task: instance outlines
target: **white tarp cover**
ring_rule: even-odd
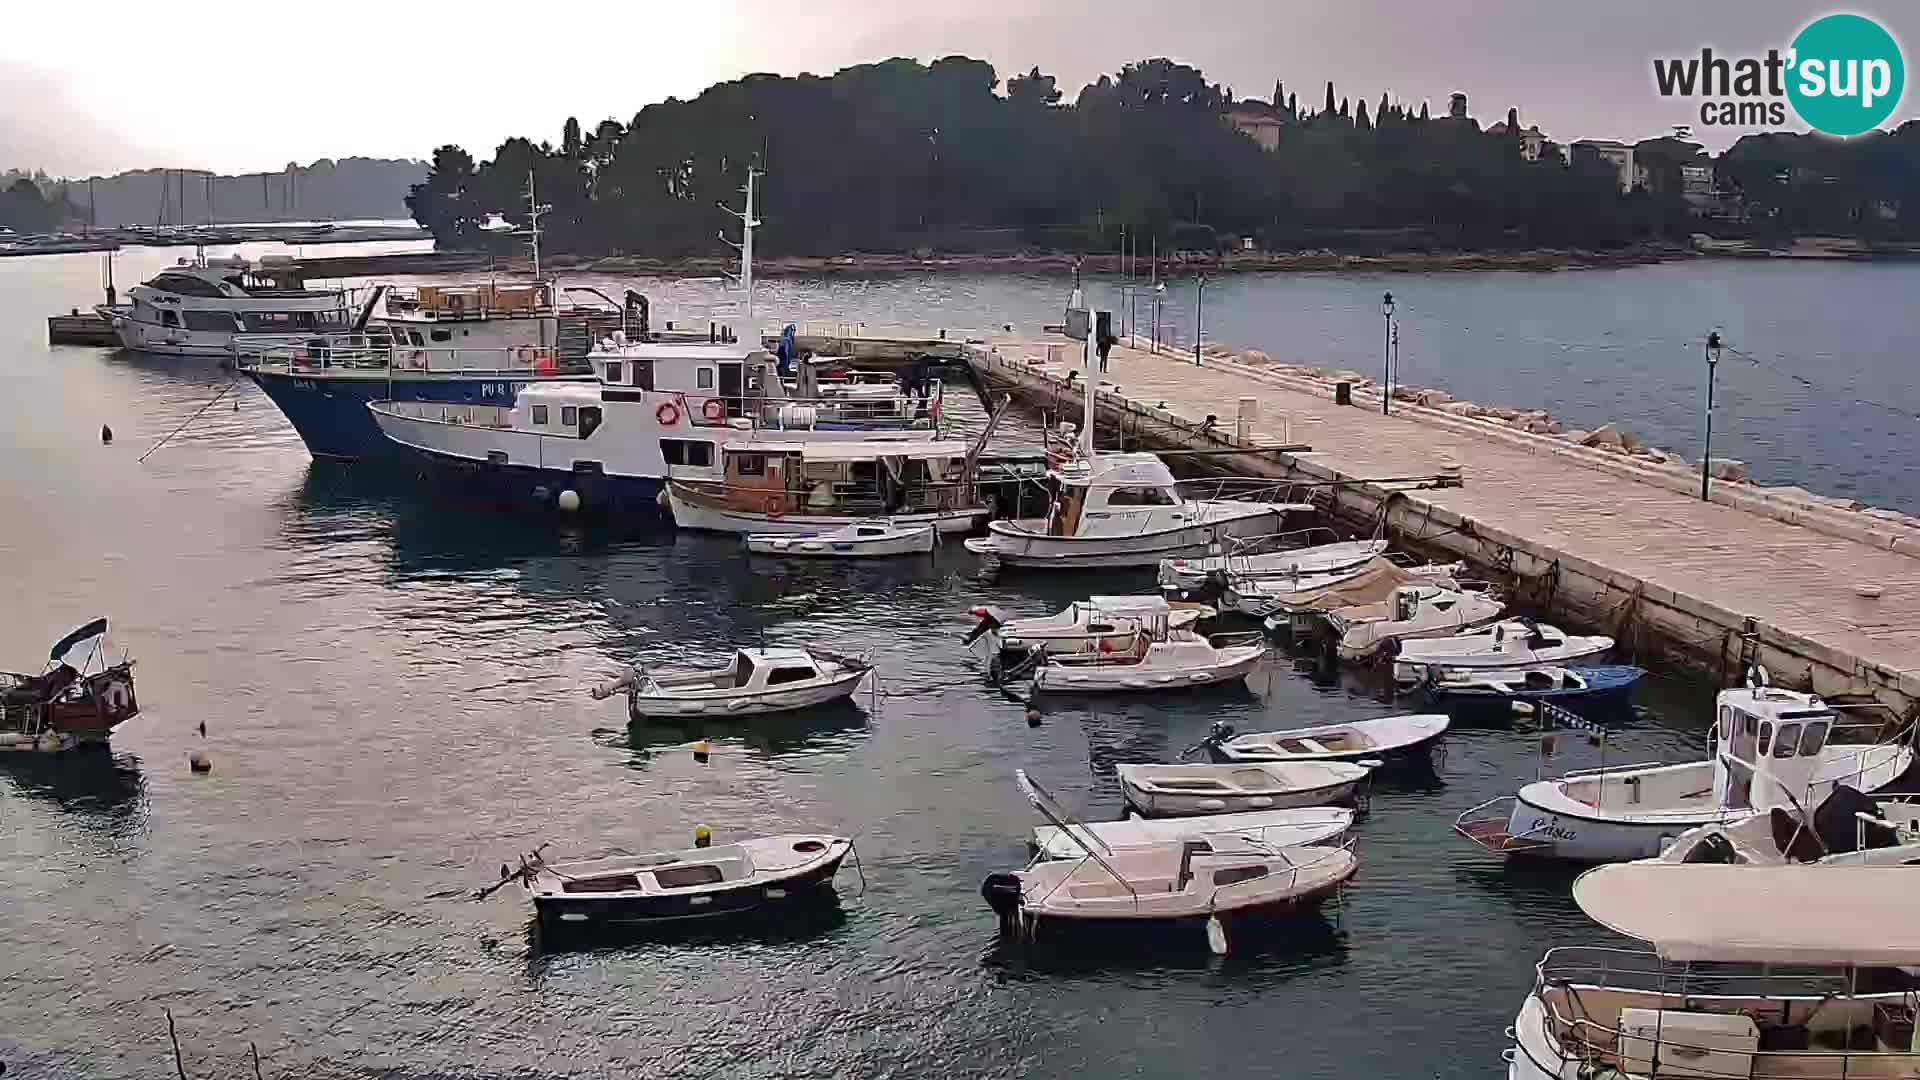
[[[1920,965],[1920,919],[1915,919],[1915,896],[1920,890],[1920,866],[1765,866],[1639,862],[1598,867],[1579,876],[1572,889],[1577,903],[1592,919],[1618,932],[1648,942],[1665,960],[1681,962],[1712,961],[1848,966]]]

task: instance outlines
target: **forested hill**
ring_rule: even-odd
[[[92,215],[99,226],[219,223],[309,220],[406,219],[406,193],[426,177],[426,164],[417,160],[351,158],[321,159],[304,166],[290,164],[281,171],[219,176],[202,170],[139,170],[91,180],[91,197],[96,201]],[[89,180],[69,180],[64,182],[64,195],[83,222],[88,218]]]
[[[849,68],[828,77],[755,75],[642,109],[627,125],[609,119],[586,131],[572,118],[557,126],[558,144],[512,137],[482,163],[457,145],[435,150],[432,171],[408,198],[410,210],[448,246],[477,246],[490,213],[524,225],[528,170],[537,175],[549,245],[560,250],[672,256],[722,251],[718,233],[735,224],[716,204],[735,205],[750,162],[765,168],[759,242],[770,253],[823,255],[859,251],[1054,249],[1111,250],[1121,224],[1183,250],[1253,239],[1276,249],[1377,245],[1463,249],[1610,247],[1707,231],[1789,230],[1815,223],[1914,232],[1920,198],[1903,218],[1898,191],[1920,175],[1920,126],[1842,143],[1785,136],[1742,141],[1746,153],[1722,180],[1765,188],[1719,198],[1710,227],[1682,200],[1681,166],[1714,163],[1692,144],[1669,138],[1645,142],[1646,187],[1623,193],[1612,165],[1547,144],[1539,160],[1527,160],[1518,123],[1487,124],[1380,96],[1376,103],[1338,96],[1330,83],[1308,101],[1276,84],[1270,101],[1242,101],[1194,68],[1162,59],[1135,63],[1086,87],[1068,104],[1053,78],[1036,70],[1000,82],[991,64],[956,55],[926,65],[904,58]],[[1278,145],[1266,150],[1230,121],[1262,116]],[[1853,167],[1877,153],[1875,170]]]

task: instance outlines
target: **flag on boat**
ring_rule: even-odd
[[[54,644],[50,652],[50,661],[59,662],[72,648],[81,643],[100,636],[107,632],[108,622],[104,616],[74,630]]]

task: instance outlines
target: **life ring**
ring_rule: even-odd
[[[725,418],[726,412],[726,406],[719,398],[709,398],[702,404],[702,415],[707,422],[716,423],[722,422]]]
[[[768,495],[765,499],[763,505],[766,516],[771,519],[777,519],[783,516],[784,510],[784,498],[779,495]]]
[[[668,401],[663,403],[656,409],[656,419],[662,426],[669,427],[677,425],[681,415],[679,407],[675,402]]]

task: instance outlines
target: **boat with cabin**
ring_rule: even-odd
[[[108,622],[103,617],[72,631],[51,646],[46,669],[38,674],[0,672],[0,751],[58,752],[82,746],[105,744],[115,727],[140,713],[132,675],[133,661],[124,656],[116,662],[106,658],[103,642]],[[84,645],[88,649],[77,665],[69,662],[74,651]]]
[[[1572,635],[1554,626],[1524,618],[1504,620],[1476,632],[1441,638],[1414,640],[1400,644],[1394,656],[1393,675],[1396,682],[1408,686],[1424,681],[1430,669],[1499,669],[1553,665],[1597,656],[1613,648],[1615,639],[1602,635]]]
[[[638,664],[610,682],[594,687],[593,697],[601,700],[625,690],[631,722],[667,717],[746,716],[795,711],[849,698],[873,668],[870,660],[813,646],[738,648],[728,663],[717,667],[651,673]]]
[[[1679,834],[1702,825],[1734,823],[1778,807],[1803,814],[1842,785],[1870,794],[1900,781],[1914,763],[1913,728],[1905,725],[1889,741],[1881,723],[1843,724],[1841,713],[1814,695],[1771,687],[1757,670],[1746,687],[1719,692],[1710,760],[1680,764],[1634,764],[1583,770],[1526,785],[1515,795],[1492,800],[1463,813],[1454,826],[1462,836],[1493,852],[1596,862],[1651,858]],[[1856,741],[1864,733],[1874,741]]]
[[[1433,584],[1412,584],[1397,587],[1385,602],[1350,606],[1328,611],[1323,616],[1337,637],[1336,650],[1339,659],[1350,661],[1366,659],[1398,647],[1404,641],[1448,637],[1489,624],[1501,616],[1506,607],[1491,591],[1471,591]]]
[[[1652,1080],[1657,1077],[1720,1078],[1908,1077],[1920,1070],[1916,1012],[1920,1005],[1920,925],[1912,917],[1911,868],[1880,866],[1748,866],[1638,863],[1589,869],[1572,884],[1573,899],[1585,914],[1606,929],[1647,944],[1651,950],[1612,946],[1551,948],[1537,966],[1534,983],[1507,1033],[1513,1044],[1504,1053],[1507,1080]]]
[[[851,838],[821,834],[789,834],[681,850],[548,864],[538,851],[523,858],[520,870],[510,875],[522,881],[544,929],[589,929],[596,927],[662,924],[743,916],[827,896],[836,872],[853,847]]]
[[[973,478],[981,444],[925,437],[876,440],[783,438],[771,435],[763,439],[743,437],[721,444],[717,468],[674,466],[666,482],[666,496],[677,528],[748,534],[816,534],[868,518],[883,517],[900,527],[927,526],[942,534],[972,532],[990,511]]]
[[[94,311],[109,323],[124,348],[152,354],[232,359],[235,340],[245,335],[278,334],[333,334],[347,331],[355,321],[352,298],[347,290],[309,288],[296,267],[282,257],[252,262],[239,257],[209,258],[199,249],[194,257],[162,270],[151,279],[129,289],[127,303],[97,305]]]
[[[1119,650],[1130,646],[1138,635],[1189,629],[1199,621],[1216,613],[1207,605],[1171,601],[1160,595],[1098,595],[1072,604],[1054,615],[1004,619],[997,610],[983,605],[969,611],[979,622],[962,640],[978,657],[989,662],[1007,653],[1025,654],[1039,648],[1055,654]]]

